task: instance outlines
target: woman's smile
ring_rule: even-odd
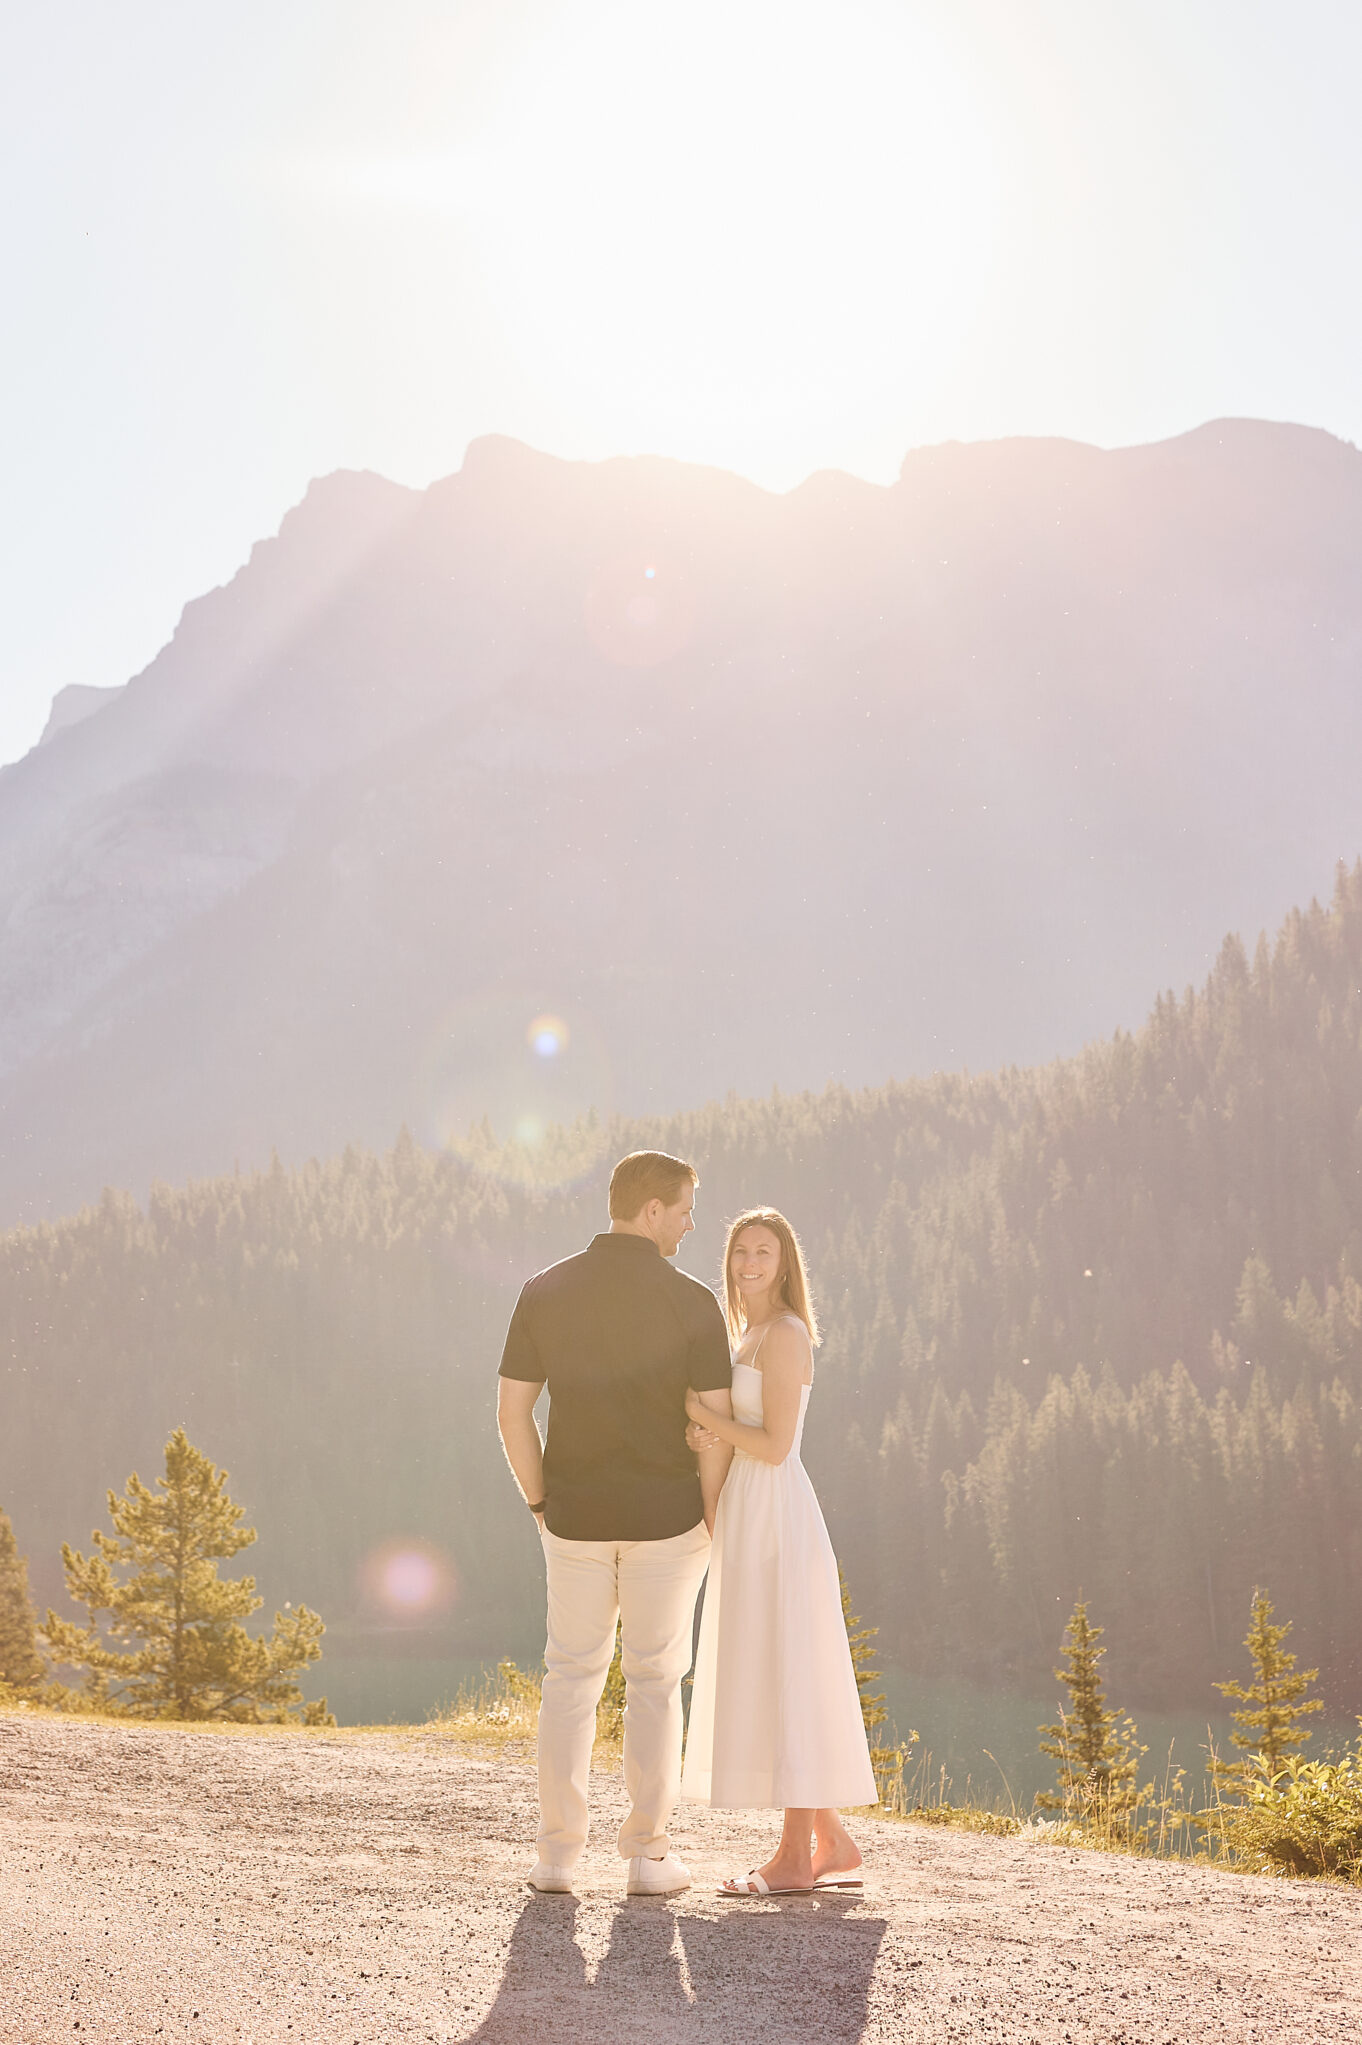
[[[759,1293],[769,1288],[779,1280],[782,1267],[781,1245],[774,1232],[760,1225],[753,1225],[743,1231],[733,1249],[730,1267],[734,1284],[744,1293]]]

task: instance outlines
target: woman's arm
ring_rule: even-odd
[[[718,1500],[734,1452],[729,1444],[716,1440],[713,1445],[697,1450],[698,1471],[701,1488],[705,1524],[709,1532],[713,1533]],[[731,1396],[728,1390],[711,1390],[696,1395],[707,1420],[716,1417],[731,1418]]]
[[[690,1418],[711,1431],[720,1440],[774,1466],[783,1463],[791,1451],[798,1422],[801,1390],[806,1378],[810,1349],[806,1333],[790,1323],[783,1323],[769,1332],[762,1347],[763,1425],[754,1427],[723,1415],[704,1404],[700,1394],[688,1390],[686,1404]]]

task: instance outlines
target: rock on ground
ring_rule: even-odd
[[[867,1859],[864,1897],[731,1903],[713,1893],[718,1879],[763,1857],[773,1833],[762,1817],[681,1806],[675,1840],[697,1881],[676,1899],[626,1899],[612,1832],[623,1810],[618,1776],[596,1778],[593,1835],[576,1897],[537,1897],[523,1885],[534,1829],[533,1768],[423,1732],[236,1732],[67,1722],[20,1713],[0,1717],[0,2041],[144,2045],[158,2039],[267,2045],[387,2045],[387,2040],[590,2045],[595,2041],[999,2041],[1009,2045],[1341,2044],[1362,2038],[1362,1894],[1331,1885],[1289,1883],[877,1821],[858,1824]]]

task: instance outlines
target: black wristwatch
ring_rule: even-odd
[[[527,1502],[529,1509],[533,1515],[538,1516],[542,1515],[546,1508],[547,1500],[542,1500],[536,1504]]]

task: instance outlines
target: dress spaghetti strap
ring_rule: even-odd
[[[767,1323],[749,1360],[747,1367],[755,1370],[759,1367],[757,1361],[762,1347],[772,1327],[781,1321],[793,1321],[808,1333],[801,1316],[790,1311],[772,1317]]]

